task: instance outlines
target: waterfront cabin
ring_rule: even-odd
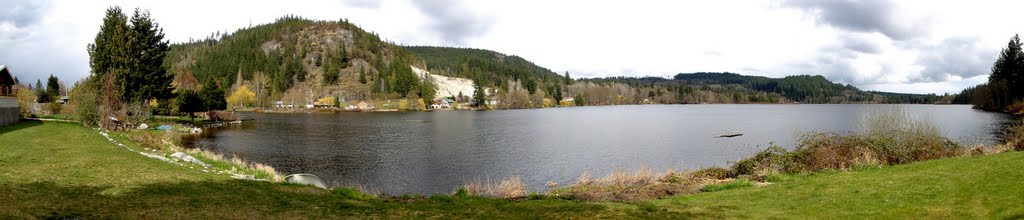
[[[437,100],[433,102],[430,106],[431,109],[447,109],[451,108],[451,104],[455,102],[454,101],[450,99],[440,99],[442,100]]]
[[[17,92],[16,83],[12,74],[6,65],[0,65],[0,127],[16,123],[20,120],[20,107],[16,97]]]
[[[11,97],[16,96],[16,88],[13,86],[17,84],[14,79],[14,78],[10,71],[6,65],[0,65],[0,96],[9,96]]]

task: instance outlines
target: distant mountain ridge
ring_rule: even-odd
[[[612,77],[592,79],[585,79],[592,81],[610,81],[626,83],[633,86],[658,85],[669,87],[694,87],[709,90],[716,86],[729,89],[717,89],[721,92],[746,94],[758,92],[777,95],[783,97],[789,102],[812,103],[934,103],[942,101],[944,97],[932,94],[912,94],[868,91],[864,91],[854,86],[835,83],[820,75],[794,75],[777,78],[762,76],[755,76],[726,72],[694,72],[694,73],[678,73],[670,79],[659,77]]]

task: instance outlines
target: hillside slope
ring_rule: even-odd
[[[532,94],[540,85],[551,91],[563,81],[563,77],[519,57],[486,50],[432,47],[403,47],[383,40],[378,36],[346,21],[313,21],[287,15],[272,23],[243,28],[231,33],[215,33],[201,40],[172,45],[163,66],[180,78],[195,78],[202,87],[220,89],[229,94],[242,86],[254,90],[257,97],[256,106],[269,106],[271,102],[279,100],[299,106],[309,104],[325,97],[335,97],[342,101],[429,97],[422,93],[428,90],[420,71],[429,69],[434,74],[433,81],[442,84],[433,86],[444,89],[436,92],[435,98],[456,96],[461,92],[465,96],[471,96],[475,81],[486,87],[509,88],[510,84],[522,83]],[[178,80],[176,84],[189,83],[189,80]]]
[[[410,61],[411,55],[401,48],[383,41],[377,35],[365,31],[346,21],[330,22],[312,21],[294,17],[284,17],[273,23],[241,29],[229,34],[214,34],[203,40],[173,45],[165,61],[165,67],[177,75],[192,74],[204,85],[217,85],[226,90],[239,84],[251,84],[250,88],[266,90],[266,96],[260,99],[265,106],[268,100],[282,100],[303,104],[319,97],[334,96],[344,99],[366,99],[372,95],[371,86],[380,86],[381,94],[394,93],[398,78],[402,78],[402,66],[411,77]],[[410,85],[404,85],[403,92],[408,92]]]
[[[547,83],[564,81],[564,77],[557,74],[546,68],[537,65],[521,57],[513,55],[507,55],[493,51],[480,49],[424,46],[406,46],[405,48],[418,59],[423,61],[425,66],[433,73],[442,75],[472,79],[479,82],[485,86],[493,86],[502,84],[509,80],[536,80],[542,83]]]

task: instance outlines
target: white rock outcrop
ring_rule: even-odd
[[[425,75],[429,75],[435,85],[436,93],[435,97],[438,99],[457,96],[461,93],[463,96],[472,97],[475,88],[473,80],[464,78],[443,76],[429,73],[429,71],[412,66],[413,72],[421,79],[425,77]]]

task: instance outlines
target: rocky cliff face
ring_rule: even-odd
[[[439,99],[446,97],[454,97],[460,95],[460,92],[463,96],[472,97],[475,87],[473,80],[464,78],[452,77],[432,74],[425,70],[413,66],[412,69],[420,79],[429,76],[435,86],[436,93],[435,97]]]

